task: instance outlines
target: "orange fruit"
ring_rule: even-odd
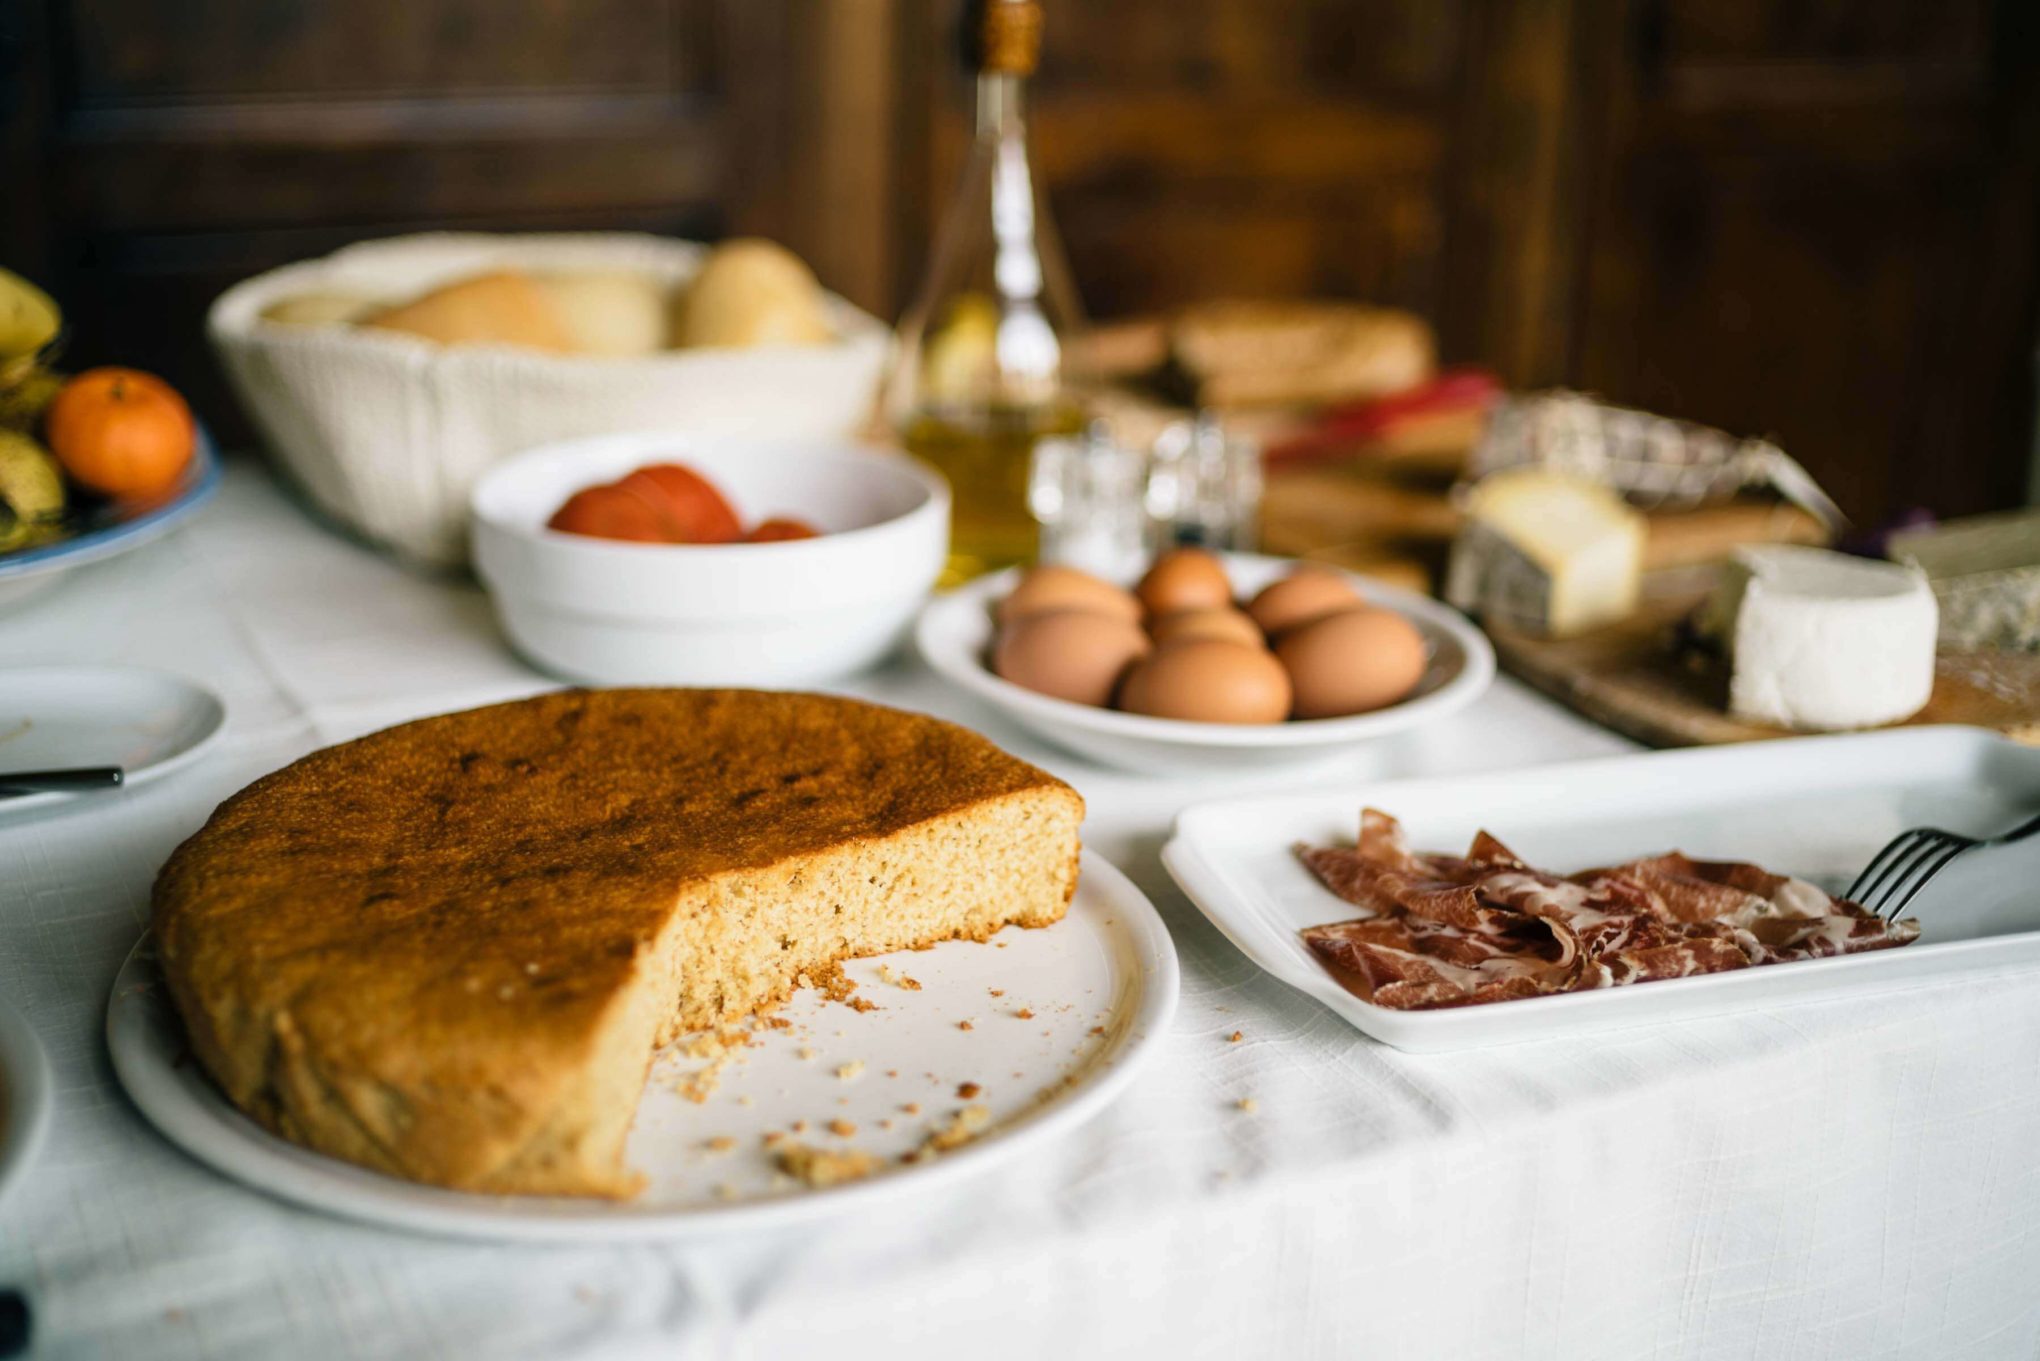
[[[804,521],[788,517],[774,517],[766,520],[754,527],[745,537],[747,542],[758,543],[796,540],[820,537],[820,532]]]
[[[668,526],[659,509],[640,496],[618,485],[610,484],[583,489],[568,499],[548,522],[548,528],[562,532],[609,539],[645,542],[670,542]]]
[[[734,509],[711,482],[686,467],[675,464],[651,464],[630,473],[616,485],[629,489],[660,509],[669,523],[669,537],[679,543],[711,544],[732,542],[743,538],[742,526]]]
[[[45,415],[46,442],[68,475],[83,487],[119,499],[143,499],[165,492],[175,485],[194,455],[196,426],[185,400],[170,385],[147,373],[123,368],[99,368],[82,373],[63,385]]]

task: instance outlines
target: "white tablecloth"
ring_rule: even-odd
[[[1110,1111],[1026,1163],[844,1223],[705,1246],[551,1250],[464,1245],[354,1227],[276,1203],[194,1164],[145,1125],[113,1081],[100,1033],[109,981],[143,926],[151,878],[169,849],[235,787],[311,748],[409,717],[516,696],[547,685],[503,650],[478,589],[412,576],[333,536],[242,467],[200,521],[170,540],[92,570],[0,622],[3,663],[103,661],[166,667],[211,684],[230,705],[229,737],[199,769],[68,813],[0,821],[0,994],[23,1010],[49,1047],[59,1086],[54,1136],[24,1190],[0,1212],[0,1283],[27,1287],[44,1357],[233,1357],[1042,1356],[2033,1357],[2040,1354],[2040,973],[2015,974],[1684,1026],[1446,1056],[1408,1056],[1367,1041],[1332,1014],[1262,976],[1197,915],[1158,866],[1172,812],[1198,797],[1290,784],[1283,776],[1156,782],[1100,771],[1038,746],[903,661],[846,689],[963,720],[1075,782],[1091,803],[1086,839],[1152,894],[1175,936],[1185,973],[1181,1014],[1157,1059]],[[1627,745],[1505,681],[1474,709],[1390,753],[1397,773],[1460,771],[1604,755]]]

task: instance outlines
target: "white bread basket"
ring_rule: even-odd
[[[455,279],[492,269],[637,271],[676,285],[692,277],[707,252],[698,244],[636,234],[487,235],[430,234],[366,242],[248,279],[220,295],[209,312],[208,332],[232,383],[273,455],[325,513],[405,558],[437,567],[466,563],[469,493],[480,474],[503,457],[561,439],[623,431],[666,428],[705,436],[841,437],[865,423],[891,338],[886,325],[832,294],[825,303],[838,340],[826,345],[676,350],[625,358],[554,354],[499,346],[444,346],[400,333],[264,322],[263,309],[289,296],[333,291],[399,301]]]

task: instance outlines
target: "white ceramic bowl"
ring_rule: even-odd
[[[707,249],[694,243],[636,234],[489,235],[445,233],[370,241],[251,278],[221,294],[208,315],[208,334],[236,391],[272,454],[322,511],[402,557],[429,565],[456,566],[466,562],[468,494],[485,469],[519,451],[570,438],[660,428],[753,438],[847,438],[867,417],[891,339],[887,326],[838,297],[824,300],[837,339],[831,344],[669,350],[636,357],[564,355],[488,345],[443,346],[410,335],[342,326],[288,325],[262,321],[262,311],[282,299],[310,293],[336,293],[395,301],[490,268],[630,271],[676,287],[694,275]]]
[[[839,441],[766,442],[643,432],[552,445],[511,459],[483,476],[472,497],[475,564],[512,644],[542,669],[590,683],[792,687],[843,676],[875,662],[900,640],[940,572],[947,550],[949,493],[939,476],[910,459]],[[825,531],[820,538],[773,543],[694,546],[616,542],[548,530],[544,523],[575,490],[613,480],[652,462],[681,462],[717,484],[747,525],[772,515],[794,515]]]
[[[1370,602],[1401,612],[1422,634],[1429,659],[1415,693],[1399,703],[1356,716],[1267,724],[1233,725],[1154,718],[1069,702],[1024,689],[993,674],[987,661],[995,634],[993,607],[1016,585],[1017,569],[985,577],[929,602],[915,629],[918,650],[933,669],[1052,744],[1105,765],[1146,773],[1170,774],[1312,763],[1340,758],[1369,743],[1443,717],[1472,703],[1491,683],[1496,663],[1488,640],[1456,611],[1429,598],[1354,576],[1350,579]],[[1229,553],[1223,557],[1237,597],[1245,598],[1299,566],[1294,559]]]

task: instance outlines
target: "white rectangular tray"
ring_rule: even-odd
[[[1496,774],[1374,783],[1300,795],[1206,802],[1183,811],[1162,859],[1185,893],[1234,944],[1270,974],[1326,1004],[1375,1039],[1412,1051],[1438,1051],[1577,1034],[1886,989],[1940,974],[2040,963],[2040,839],[1966,853],[1941,874],[1907,910],[1923,924],[1919,941],[1902,948],[1570,994],[1430,1011],[1402,1011],[1375,1006],[1342,988],[1301,941],[1300,929],[1356,915],[1297,861],[1295,843],[1352,845],[1363,804],[1399,817],[1415,849],[1458,853],[1484,827],[1534,865],[1561,873],[1677,848],[1700,858],[1748,860],[1840,892],[1885,842],[1905,828],[1928,825],[1977,836],[1999,833],[2040,808],[2040,752],[1972,727],[1924,727],[1646,754]]]

